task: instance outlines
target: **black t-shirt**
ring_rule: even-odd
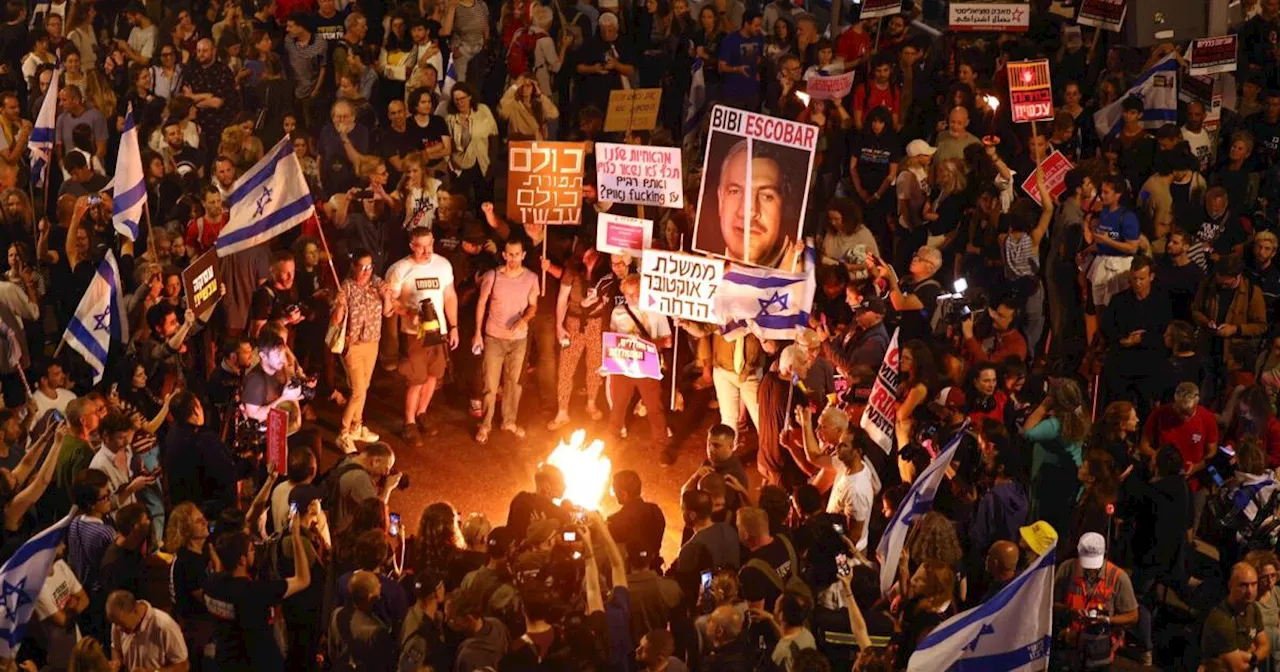
[[[869,192],[874,192],[889,175],[890,164],[899,162],[902,156],[901,143],[891,131],[887,130],[878,135],[873,134],[869,129],[860,136],[854,137],[850,144],[850,156],[857,159],[856,169],[863,188]]]
[[[388,160],[388,169],[391,173],[390,185],[397,184],[401,175],[389,162],[390,157],[403,157],[422,148],[420,140],[413,132],[415,128],[411,125],[406,125],[405,132],[399,132],[388,126],[383,128],[378,132],[376,149],[384,159]]]
[[[1258,168],[1262,169],[1268,167],[1276,161],[1277,155],[1280,151],[1280,121],[1273,123],[1267,122],[1262,112],[1258,113],[1247,119],[1247,127],[1255,136],[1255,156],[1258,162]]]
[[[272,287],[269,281],[256,289],[253,294],[250,313],[253,320],[282,320],[292,306],[298,306],[301,310],[300,298],[296,282],[289,289],[285,290]]]
[[[901,290],[904,295],[910,294],[916,296],[920,301],[923,307],[918,310],[899,312],[899,325],[902,329],[901,342],[928,337],[931,331],[930,323],[932,314],[936,308],[937,298],[942,292],[942,287],[936,279],[930,278],[918,283],[910,278],[902,280]]]
[[[414,148],[423,150],[435,147],[443,143],[444,139],[450,135],[448,127],[444,120],[433,113],[429,118],[426,126],[420,126],[415,118],[411,116],[407,123],[406,135],[413,140]]]
[[[539,518],[560,520],[563,524],[569,522],[569,514],[563,509],[557,506],[550,500],[535,493],[527,492],[520,492],[513,499],[510,505],[507,520],[507,527],[514,532],[516,540],[522,541],[527,533],[529,524],[535,513],[541,514]]]
[[[175,171],[179,176],[190,175],[196,175],[205,164],[206,160],[205,155],[202,149],[189,146],[184,144],[182,148],[176,151],[170,149],[170,156],[175,166]]]
[[[108,594],[116,590],[127,590],[136,595],[141,594],[142,577],[145,558],[139,551],[127,548],[116,543],[111,543],[103,556],[100,575],[103,594]]]
[[[284,385],[273,375],[267,374],[259,363],[247,372],[245,376],[240,400],[244,403],[259,406],[265,406],[275,401],[281,396]]]
[[[328,18],[324,17],[317,12],[311,16],[312,23],[311,30],[316,38],[330,41],[330,54],[337,41],[341,40],[345,34],[345,21],[348,11],[337,11],[334,16]]]
[[[174,600],[174,615],[184,618],[189,618],[207,615],[207,610],[203,602],[196,599],[193,593],[202,589],[204,583],[210,577],[209,562],[203,555],[184,547],[178,550],[172,566],[170,575],[172,596]]]
[[[1169,297],[1174,317],[1181,320],[1191,321],[1191,305],[1205,275],[1198,265],[1192,262],[1178,267],[1169,257],[1163,256],[1156,263],[1156,280],[1158,288],[1166,292]]]
[[[274,639],[271,623],[271,607],[281,603],[288,587],[285,580],[256,580],[235,577],[225,573],[208,578],[204,585],[204,603],[215,622],[216,661],[223,672],[283,669],[284,660]]]
[[[773,605],[781,591],[762,570],[748,566],[749,560],[760,559],[773,568],[784,583],[794,570],[791,566],[791,560],[783,541],[776,536],[771,543],[751,552],[743,562],[739,575],[742,596],[749,601],[764,599],[766,605]]]

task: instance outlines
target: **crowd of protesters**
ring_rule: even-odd
[[[159,2],[7,0],[0,18],[0,475],[0,561],[68,514],[71,521],[16,654],[0,668],[64,670],[900,670],[937,624],[996,595],[1039,556],[1056,547],[1052,667],[1099,670],[1120,656],[1173,669],[1273,669],[1280,657],[1276,477],[1280,462],[1280,333],[1272,329],[1280,288],[1280,68],[1280,0],[1243,2],[1234,106],[1214,113],[1195,100],[1156,126],[1130,87],[1179,45],[1133,48],[1037,0],[1026,33],[953,33],[929,27],[936,2],[878,19],[813,1],[563,0],[287,0]],[[516,225],[503,217],[508,142],[526,140],[602,141],[683,147],[686,208],[651,208],[654,248],[690,252],[709,106],[722,104],[816,125],[819,135],[803,230],[816,252],[813,319],[789,341],[721,334],[720,326],[674,320],[641,307],[637,258],[596,251],[599,214],[638,215],[636,206],[601,201],[587,160],[579,226]],[[501,526],[438,501],[404,524],[386,505],[411,476],[396,468],[396,451],[477,451],[477,444],[526,438],[524,420],[554,431],[584,420],[606,421],[613,441],[643,442],[665,466],[705,433],[706,461],[683,483],[678,513],[647,502],[635,471],[613,473],[610,517],[562,503],[568,475],[543,465]],[[294,146],[317,214],[287,234],[217,260],[223,297],[197,314],[185,295],[182,271],[217,244],[238,179],[282,139]],[[117,260],[128,329],[98,371],[60,340],[108,252]],[[950,445],[956,453],[930,510],[912,524],[891,591],[880,594],[880,539],[914,480]],[[113,168],[125,129],[137,128],[147,195],[147,218],[133,241],[112,227]],[[1048,58],[1057,113],[1036,127],[1010,121],[1007,63]],[[602,332],[642,336],[675,362],[662,382],[600,375]],[[605,133],[611,91],[661,88],[654,129]],[[892,431],[869,434],[860,421],[890,347],[898,364]],[[33,161],[35,119],[57,84],[52,164]],[[291,435],[283,469],[265,465],[264,423],[285,410]],[[1055,150],[1072,163],[1060,195],[1022,185]],[[447,394],[475,420],[463,445],[439,445]],[[368,396],[376,375],[404,397],[402,417],[375,417]],[[844,99],[809,99],[807,80],[854,72]],[[668,515],[684,523],[677,557],[661,557]],[[315,424],[317,409],[341,416],[332,442]],[[1120,105],[1117,127],[1099,129],[1094,114]],[[23,606],[6,582],[2,609],[11,619]],[[714,420],[693,411],[709,397]]]

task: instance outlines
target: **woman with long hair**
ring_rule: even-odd
[[[923,561],[904,585],[906,598],[901,605],[901,640],[898,644],[896,669],[906,669],[908,660],[922,638],[957,611],[955,597],[956,578],[954,570],[948,565],[937,560]],[[908,562],[910,554],[904,549],[900,567]]]
[[[212,575],[210,559],[216,557],[208,547],[210,524],[198,507],[193,502],[184,502],[173,508],[169,515],[163,537],[163,549],[174,556],[169,575],[169,589],[174,605],[172,614],[182,628],[188,651],[202,652],[213,639],[214,623],[204,604],[202,584]]]
[[[821,213],[825,208],[826,202],[835,191],[841,176],[847,170],[848,156],[848,143],[846,139],[852,126],[852,119],[839,101],[823,100],[814,100],[798,115],[798,121],[815,125],[819,128],[813,172],[814,190],[811,213]]]
[[[617,290],[617,278],[611,270],[610,257],[592,248],[587,248],[567,262],[557,298],[556,322],[558,342],[569,344],[561,352],[557,381],[557,414],[547,427],[553,431],[569,423],[569,406],[579,361],[586,354],[587,413],[594,421],[604,417],[596,402],[603,379],[596,373],[602,365],[602,353],[599,348],[605,323],[613,308],[613,295]]]
[[[338,293],[331,319],[332,325],[344,324],[346,348],[341,357],[351,389],[351,395],[343,411],[337,444],[346,454],[356,451],[355,441],[370,442],[379,440],[378,435],[367,429],[363,422],[363,413],[373,372],[376,365],[382,324],[381,316],[383,280],[375,274],[372,252],[358,248],[352,252],[352,263]]]
[[[841,184],[842,190],[851,188],[862,208],[867,226],[878,242],[878,246],[888,250],[891,243],[889,220],[894,211],[894,187],[901,161],[898,149],[900,142],[892,127],[892,117],[888,109],[878,106],[871,109],[861,132],[851,139],[849,162],[849,181]]]
[[[82,67],[86,72],[96,70],[98,65],[97,46],[98,41],[94,28],[94,21],[97,11],[93,2],[83,0],[72,3],[71,10],[66,23],[66,38],[76,49],[80,55]]]
[[[917,414],[923,411],[937,380],[937,371],[934,358],[926,343],[918,339],[907,342],[901,350],[899,364],[898,406],[896,416],[895,430],[897,445],[901,447],[909,446],[913,440]],[[906,459],[900,454],[898,458],[898,464],[902,480],[908,483],[912,482],[920,466],[917,460]]]
[[[793,25],[787,18],[778,18],[771,27],[771,31],[765,42],[765,49],[764,56],[773,64],[776,72],[776,65],[781,57],[788,54],[796,54],[796,42]]]
[[[1078,471],[1083,461],[1082,445],[1090,430],[1090,421],[1084,405],[1085,400],[1077,383],[1070,379],[1052,379],[1047,394],[1022,425],[1022,436],[1032,442],[1031,487],[1033,518],[1043,519],[1057,530],[1069,530],[1071,511],[1079,488]]]
[[[498,130],[497,124],[488,106],[480,102],[474,89],[467,84],[459,82],[450,92],[449,111],[446,120],[452,140],[453,149],[449,159],[449,166],[455,180],[470,187],[474,202],[484,202],[492,200],[491,163],[491,142],[502,142],[497,136]]]
[[[1072,557],[1080,539],[1085,533],[1096,532],[1109,539],[1114,538],[1111,532],[1112,517],[1119,494],[1120,478],[1116,463],[1107,451],[1090,449],[1078,469],[1077,477],[1082,487],[1076,501],[1068,534],[1060,536],[1058,552],[1063,558]]]
[[[452,591],[460,585],[466,573],[460,571],[460,562],[465,546],[459,522],[459,516],[455,509],[448,502],[436,502],[429,505],[423,512],[419,521],[418,532],[413,542],[412,560],[408,563],[415,573],[433,570],[444,573],[446,577],[446,589]]]
[[[156,52],[156,62],[151,66],[154,82],[155,95],[169,100],[180,93],[179,87],[183,69],[180,50],[171,44],[158,45]]]
[[[548,122],[559,118],[559,110],[537,80],[525,74],[518,77],[513,85],[508,89],[499,103],[499,115],[508,125],[509,139],[514,140],[548,140]]]
[[[1122,473],[1133,464],[1137,437],[1140,425],[1137,411],[1133,404],[1127,401],[1116,401],[1109,404],[1104,411],[1101,421],[1094,426],[1089,446],[1090,450],[1098,450],[1106,453],[1112,457],[1115,468]]]
[[[830,265],[850,264],[856,255],[857,248],[861,248],[861,257],[865,259],[874,256],[879,256],[879,248],[873,235],[864,224],[862,216],[863,212],[853,200],[842,197],[837,197],[830,200],[827,206],[827,215],[830,226],[821,243],[822,263]]]
[[[926,244],[942,252],[945,261],[958,236],[965,203],[965,194],[968,184],[967,175],[964,163],[958,159],[949,159],[935,165],[935,186],[932,196],[925,201],[922,217],[927,226],[928,235]]]
[[[713,2],[702,5],[697,16],[697,27],[692,40],[694,55],[702,60],[706,91],[707,104],[719,99],[722,77],[719,71],[719,61],[718,56],[721,42],[725,36],[721,26],[720,16]]]

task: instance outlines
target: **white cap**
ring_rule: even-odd
[[[1104,565],[1105,551],[1105,540],[1101,534],[1094,532],[1083,534],[1078,544],[1078,559],[1082,568],[1092,570],[1100,569]]]
[[[925,140],[917,139],[910,142],[906,148],[906,152],[909,157],[920,156],[931,156],[937,151],[936,148],[930,145]]]

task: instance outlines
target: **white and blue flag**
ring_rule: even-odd
[[[897,576],[899,561],[912,521],[932,510],[935,494],[950,464],[964,433],[960,431],[947,446],[914,481],[889,522],[877,548],[877,552],[881,559],[880,581],[882,594],[888,593]]]
[[[744,336],[749,331],[761,339],[794,340],[797,327],[807,327],[809,322],[809,309],[813,305],[816,289],[814,274],[815,253],[810,245],[805,251],[804,273],[795,273],[731,264],[730,269],[724,274],[715,294],[715,312],[723,322],[723,335],[728,341]]]
[[[1055,549],[1051,547],[1033,564],[986,602],[944,621],[918,644],[908,663],[908,672],[967,672],[971,671],[996,672],[1019,672],[1044,669],[1048,661],[1051,641]]]
[[[132,107],[130,103],[125,119],[125,123],[118,150],[115,173],[113,180],[112,218],[114,229],[120,234],[132,241],[137,241],[140,221],[147,202],[147,190],[140,153],[137,128],[132,113]]]
[[[442,93],[442,102],[447,99],[458,80],[456,68],[456,59],[451,59],[445,73],[441,76],[440,85]]]
[[[229,213],[228,221],[214,243],[220,258],[260,244],[288,230],[315,215],[312,197],[290,138],[285,137],[248,171],[236,181],[226,202]]]
[[[34,188],[43,188],[46,184],[49,168],[52,163],[55,145],[55,132],[57,112],[57,102],[61,69],[57,68],[53,73],[49,87],[35,121],[34,126],[28,141],[28,145],[31,155],[31,183]]]
[[[58,546],[63,542],[74,512],[23,544],[0,568],[0,657],[12,659],[18,654],[19,645],[24,637],[27,624],[33,615],[37,599],[56,559]],[[43,459],[57,459],[52,452]]]
[[[1130,89],[1111,104],[1101,109],[1092,116],[1098,135],[1104,138],[1119,132],[1124,122],[1122,106],[1123,100],[1128,97],[1136,97],[1144,103],[1144,109],[1141,121],[1143,128],[1157,129],[1168,123],[1176,123],[1178,106],[1177,81],[1178,62],[1173,54],[1169,54],[1155,64],[1138,78]]]
[[[72,349],[79,353],[94,370],[94,384],[100,382],[103,376],[112,341],[124,344],[129,333],[123,298],[123,286],[114,252],[109,250],[103,260],[69,323],[63,338]]]

